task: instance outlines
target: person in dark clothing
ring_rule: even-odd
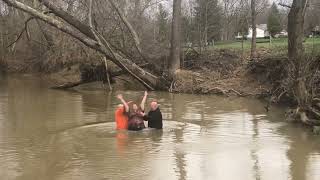
[[[151,108],[147,115],[144,115],[144,120],[148,121],[148,126],[149,128],[162,129],[163,127],[163,123],[162,114],[159,107],[158,103],[156,101],[152,101],[150,105],[150,109]]]

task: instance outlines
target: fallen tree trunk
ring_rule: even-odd
[[[63,32],[75,38],[90,48],[96,50],[102,54],[114,63],[123,70],[127,72],[134,78],[136,79],[148,89],[151,90],[159,89],[160,90],[168,89],[168,83],[163,79],[153,75],[140,67],[134,63],[130,60],[111,50],[109,46],[104,46],[95,40],[95,37],[90,27],[77,20],[73,17],[69,15],[64,14],[64,11],[60,8],[56,8],[53,4],[45,0],[41,1],[56,15],[67,22],[67,24],[60,20],[39,11],[23,3],[19,2],[15,0],[2,0],[10,6],[21,10],[49,24]],[[76,30],[72,28],[78,29]],[[105,42],[105,44],[109,42]]]

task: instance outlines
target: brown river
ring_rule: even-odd
[[[296,124],[290,124],[284,121],[284,108],[273,106],[269,113],[265,112],[263,103],[255,99],[246,98],[224,97],[178,94],[171,94],[164,92],[150,92],[150,98],[155,98],[159,100],[164,119],[164,127],[162,131],[148,129],[138,132],[115,131],[114,111],[119,101],[114,97],[118,92],[108,93],[101,89],[88,86],[76,91],[61,91],[49,89],[47,84],[39,78],[28,76],[13,76],[5,77],[1,74],[0,81],[0,180],[96,180],[119,179],[144,180],[253,180],[320,180],[320,137],[312,134],[309,129]],[[142,96],[144,92],[130,91],[121,91],[127,99],[136,100]]]

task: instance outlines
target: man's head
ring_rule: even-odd
[[[158,105],[157,101],[153,101],[150,103],[150,107],[152,111],[156,110],[158,107]]]

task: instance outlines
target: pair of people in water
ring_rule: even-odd
[[[150,104],[150,110],[147,115],[146,113],[145,115],[145,105],[148,94],[146,90],[139,107],[136,103],[130,102],[126,102],[121,94],[117,95],[117,98],[123,103],[119,105],[115,113],[115,117],[117,126],[117,129],[126,129],[130,130],[137,131],[144,129],[145,127],[144,121],[148,121],[148,128],[162,129],[163,125],[162,120],[162,114],[159,108],[157,101],[152,101]]]

